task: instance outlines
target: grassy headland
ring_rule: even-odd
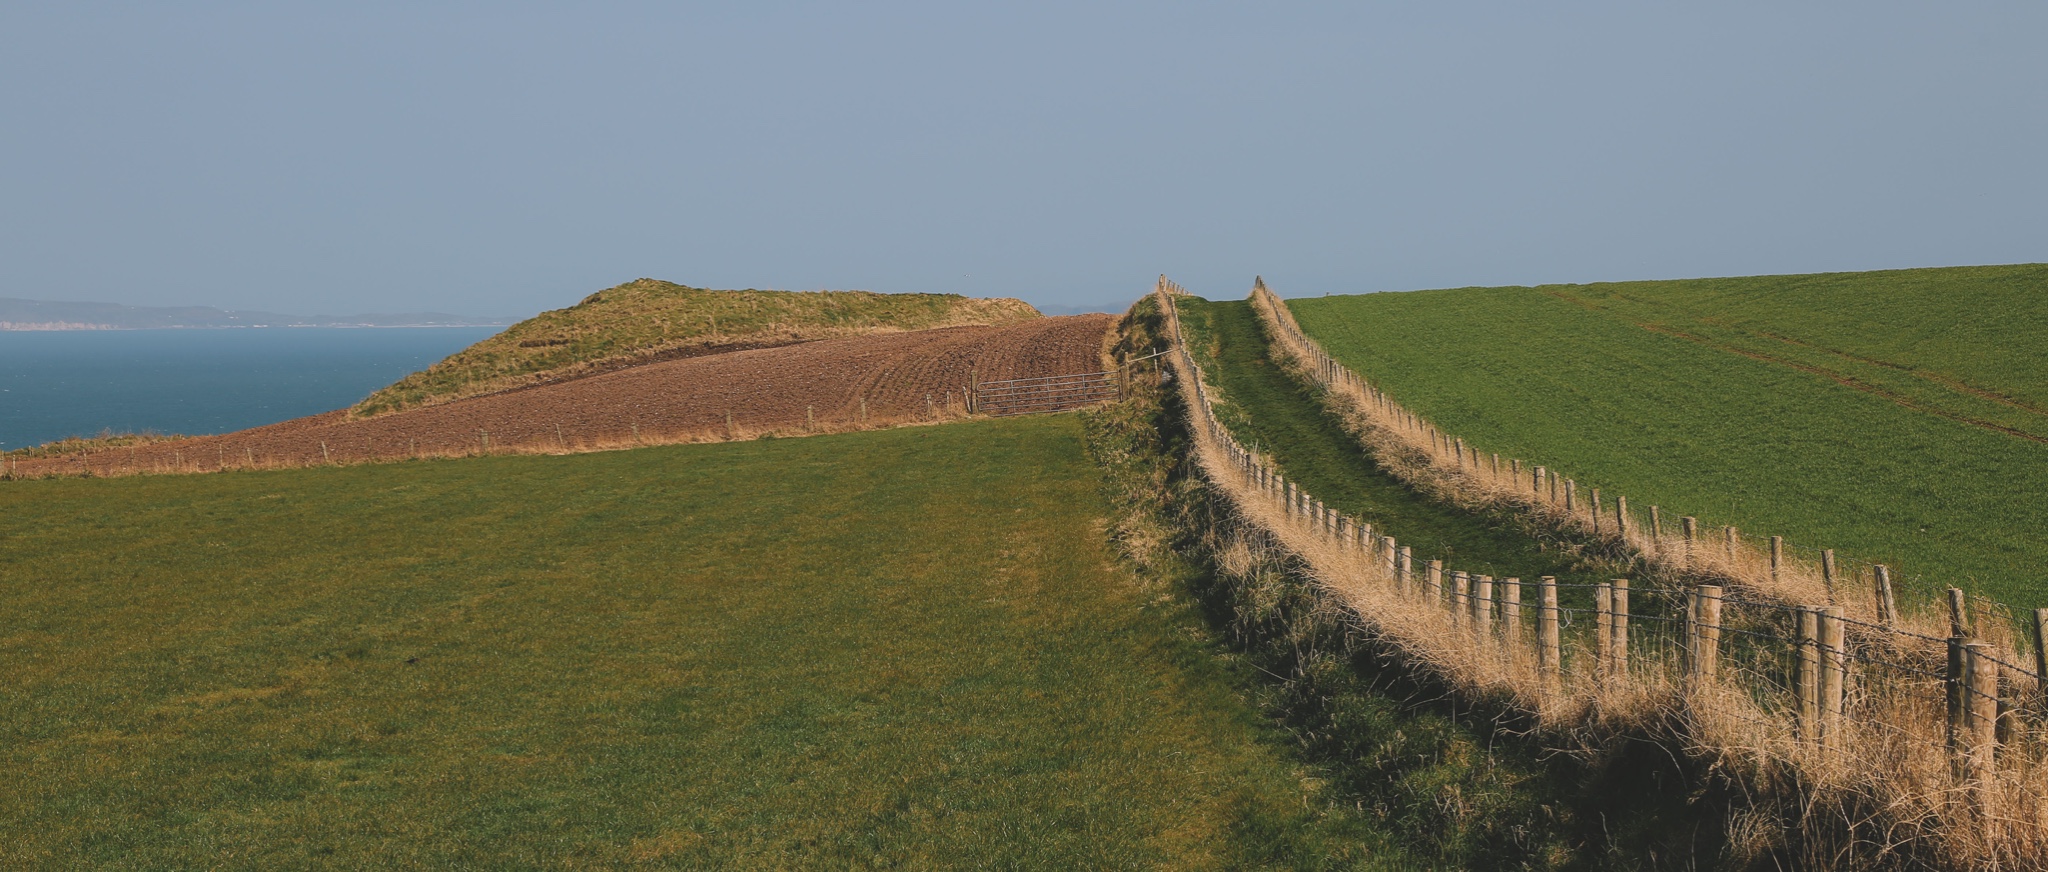
[[[900,866],[1109,867],[1375,867],[1388,861],[1370,818],[1329,800],[1240,697],[1246,677],[1214,652],[1192,608],[1121,571],[1099,532],[1107,508],[1072,415],[818,437],[587,454],[188,476],[14,482],[0,487],[8,619],[0,634],[0,830],[0,866],[281,868],[622,866],[759,868]]]
[[[2023,606],[2044,600],[2037,569],[2048,564],[2048,543],[2032,533],[2038,497],[2048,482],[2048,416],[2032,409],[2047,393],[2048,267],[2020,266],[1568,286],[1474,288],[1290,300],[1300,324],[1332,354],[1387,388],[1398,400],[1485,450],[1545,463],[1644,505],[1655,503],[1720,524],[1898,566],[1922,594],[1951,583]]]
[[[540,313],[371,395],[351,410],[358,415],[369,415],[498,391],[552,379],[588,374],[636,362],[892,330],[915,330],[952,326],[1008,323],[1040,316],[1029,304],[1009,298],[981,299],[952,294],[884,294],[862,291],[822,291],[704,290],[651,279],[640,279],[590,295],[573,307]]]

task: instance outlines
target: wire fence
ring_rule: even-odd
[[[1627,580],[1565,585],[1553,579],[1498,579],[1416,556],[1384,527],[1334,511],[1294,482],[1269,458],[1239,442],[1216,414],[1207,381],[1185,342],[1174,297],[1186,293],[1162,276],[1156,289],[1200,444],[1213,445],[1226,485],[1241,494],[1258,526],[1315,565],[1317,577],[1351,591],[1362,620],[1386,624],[1418,604],[1434,628],[1409,639],[1418,659],[1439,666],[1457,660],[1474,683],[1508,687],[1532,711],[1575,710],[1623,694],[1663,694],[1692,715],[1701,733],[1727,751],[1753,752],[1807,767],[1816,783],[1883,777],[1887,790],[1914,800],[1891,802],[1948,815],[1959,786],[1976,799],[1968,814],[2015,824],[2028,844],[2040,845],[2048,828],[2048,696],[2039,655],[2044,618],[1949,588],[1945,628],[1910,619],[1894,601],[1898,579],[1880,565],[1794,549],[1775,537],[1759,550],[1729,527],[1716,541],[1688,517],[1669,519],[1653,507],[1647,517],[1537,466],[1487,457],[1386,400],[1381,392],[1315,349],[1276,303],[1273,319],[1300,344],[1308,368],[1326,386],[1345,386],[1463,475],[1493,479],[1584,534],[1636,549],[1646,564],[1665,566],[1636,588]],[[1806,602],[1788,601],[1787,592],[1812,594]],[[1793,578],[1810,567],[1815,579]],[[1253,296],[1271,295],[1260,282]]]

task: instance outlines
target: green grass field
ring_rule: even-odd
[[[1193,608],[1122,571],[1099,534],[1105,499],[1072,415],[819,437],[556,457],[508,457],[289,471],[0,483],[0,784],[0,866],[57,868],[1024,867],[1354,867],[1393,863],[1361,817],[1332,804],[1243,697],[1244,676],[1217,654]]]
[[[1952,583],[2023,607],[2048,603],[2039,576],[2048,563],[2048,541],[2034,531],[2048,475],[2048,419],[2030,408],[2048,391],[2048,267],[2025,266],[1526,288],[1478,288],[1297,299],[1288,303],[1302,324],[1332,354],[1387,388],[1400,401],[1485,450],[1548,464],[1642,506],[1655,503],[1717,523],[1893,565],[1910,576],[1908,587],[1922,596]]]
[[[956,294],[885,294],[862,291],[709,290],[641,278],[588,296],[572,307],[542,312],[373,394],[351,409],[355,414],[370,415],[531,384],[539,374],[569,375],[596,365],[642,359],[655,353],[719,347],[745,347],[860,334],[879,329],[912,330],[972,324],[999,324],[1039,317],[1037,310],[1019,300],[970,298]]]

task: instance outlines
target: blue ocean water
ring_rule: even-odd
[[[90,436],[105,431],[175,433],[189,435],[222,433],[346,407],[384,386],[502,329],[493,327],[452,328],[265,328],[23,332],[0,332],[0,449],[18,449],[73,435]]]

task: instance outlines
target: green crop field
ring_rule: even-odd
[[[2048,565],[2048,540],[2037,534],[2040,496],[2048,487],[2048,418],[2040,410],[2048,384],[2048,266],[2018,266],[1571,286],[1473,288],[1290,300],[1300,324],[1335,356],[1384,386],[1396,399],[1485,450],[1544,463],[1643,505],[1655,503],[1721,524],[1899,567],[1921,596],[1952,583],[2024,607],[2048,603],[2040,578]]]
[[[1244,676],[1214,651],[1193,608],[1121,570],[1100,533],[1106,498],[1072,415],[816,437],[554,457],[506,457],[285,471],[0,483],[0,833],[0,867],[57,868],[1017,867],[1050,868],[1374,865],[1380,837],[1344,804],[1340,813],[1243,696]]]
[[[574,375],[657,355],[752,347],[866,333],[884,329],[913,330],[962,325],[999,324],[1039,317],[1037,310],[1020,300],[971,298],[956,294],[885,294],[863,291],[710,290],[641,278],[588,296],[572,307],[542,312],[369,396],[351,410],[358,415],[371,415],[522,386],[542,377]]]

